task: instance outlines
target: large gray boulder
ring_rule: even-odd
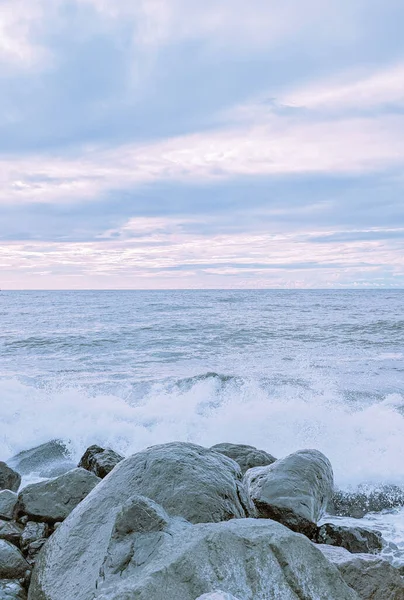
[[[355,518],[361,518],[368,513],[373,512],[378,512],[404,506],[404,489],[394,485],[385,485],[377,488],[370,489],[366,486],[359,486],[356,491],[350,491],[336,490],[327,508],[329,514],[340,516],[347,516]]]
[[[331,523],[324,523],[318,530],[315,540],[317,543],[335,546],[342,547],[352,553],[376,553],[382,551],[383,542],[381,533],[364,527],[353,527],[338,525]]]
[[[239,599],[267,600],[271,598],[286,600],[358,600],[357,595],[347,586],[338,572],[309,540],[272,521],[252,519],[239,519],[218,523],[205,523],[193,525],[179,518],[170,518],[163,508],[148,498],[133,495],[116,515],[106,546],[96,562],[90,559],[91,552],[83,556],[81,549],[75,548],[77,540],[74,530],[69,532],[82,505],[59,527],[40,554],[34,570],[29,593],[29,600],[59,600],[64,597],[82,600],[163,600],[171,599],[194,600],[202,595],[221,590],[222,594],[230,594]],[[90,550],[96,551],[96,539],[87,537],[86,543]],[[86,513],[88,521],[93,518],[88,497]]]
[[[53,523],[64,520],[70,513],[91,491],[101,480],[93,474],[81,468],[77,468],[54,479],[41,482],[29,485],[21,490],[15,511],[16,517],[28,516],[30,520],[35,521]]]
[[[338,568],[344,579],[351,588],[355,590],[361,600],[404,600],[404,580],[399,571],[388,562],[381,558],[370,554],[352,554],[345,549],[326,545],[317,545],[327,559]]]
[[[0,538],[0,579],[17,579],[23,577],[30,568],[20,551],[12,544]]]
[[[111,449],[105,449],[96,445],[92,445],[86,450],[79,463],[78,466],[92,472],[99,477],[103,478],[120,462],[125,458]]]
[[[242,476],[238,465],[230,459],[218,453],[193,444],[172,443],[152,447],[128,458],[118,464],[79,505],[48,541],[41,555],[49,557],[54,568],[58,569],[60,564],[67,569],[68,578],[80,577],[82,565],[86,565],[88,581],[96,579],[105,557],[117,514],[128,499],[136,492],[153,499],[163,506],[169,514],[186,518],[190,522],[212,522],[248,516],[253,509],[242,483]]]
[[[8,489],[0,491],[0,519],[11,520],[13,517],[14,511],[17,501],[18,495],[15,493]]]
[[[27,596],[25,591],[21,584],[17,581],[13,580],[0,580],[0,600],[26,600]]]
[[[282,523],[291,529],[304,534],[311,538],[315,536],[317,529],[317,523],[323,515],[333,492],[333,471],[329,460],[320,452],[316,450],[303,450],[294,453],[265,467],[258,467],[248,470],[244,478],[249,494],[261,518],[269,518]]]
[[[20,452],[8,460],[8,464],[23,475],[26,475],[34,473],[41,477],[47,478],[56,477],[75,468],[75,465],[70,456],[68,450],[63,442],[59,440],[52,440],[34,448]]]
[[[17,492],[21,482],[21,477],[19,473],[15,471],[8,465],[4,462],[0,461],[0,490],[9,490]]]
[[[237,462],[238,463],[243,474],[251,468],[270,465],[276,461],[274,457],[263,450],[260,450],[252,446],[239,444],[225,443],[220,443],[211,447],[211,449],[221,453]]]

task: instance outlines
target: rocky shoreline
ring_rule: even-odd
[[[93,446],[87,449],[78,465],[73,464],[63,444],[55,440],[11,458],[7,464],[0,462],[0,600],[364,600],[404,600],[404,576],[379,555],[384,543],[380,532],[364,528],[339,526],[329,523],[317,525],[328,509],[341,514],[364,514],[368,509],[369,497],[362,493],[347,497],[334,490],[333,471],[329,460],[318,450],[302,450],[279,460],[265,452],[249,446],[226,443],[207,448],[188,443],[173,443],[150,447],[125,459],[112,450]],[[396,489],[369,499],[380,509],[404,504],[403,492]],[[45,480],[21,488],[21,476],[34,471]]]

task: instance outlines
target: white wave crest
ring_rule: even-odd
[[[74,458],[78,459],[87,446],[95,443],[113,448],[125,456],[151,445],[175,440],[190,441],[206,446],[225,441],[250,444],[266,450],[278,458],[301,448],[318,448],[329,457],[334,467],[336,482],[340,487],[349,487],[364,483],[393,483],[404,486],[404,463],[402,459],[404,432],[403,397],[396,393],[378,402],[374,400],[350,405],[334,390],[302,390],[298,393],[293,387],[273,395],[258,379],[222,378],[212,375],[195,379],[186,385],[165,382],[152,385],[140,398],[129,400],[119,395],[92,393],[89,389],[68,387],[50,390],[38,389],[14,379],[0,379],[0,419],[2,423],[2,432],[0,436],[0,459],[5,460],[17,452],[56,438],[65,440]]]

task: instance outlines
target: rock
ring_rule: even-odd
[[[41,523],[29,521],[26,525],[21,536],[21,540],[20,542],[22,551],[26,552],[31,544],[40,540],[45,540],[49,535],[49,526],[45,523]]]
[[[78,466],[92,472],[99,477],[103,478],[120,462],[125,458],[110,449],[104,449],[96,445],[93,445],[88,448],[81,459]]]
[[[366,486],[359,486],[357,491],[353,492],[348,492],[340,490],[335,491],[327,509],[328,514],[340,516],[347,516],[357,518],[361,518],[366,514],[370,512],[378,512],[404,506],[404,490],[395,485],[386,485],[375,489],[370,489]]]
[[[263,600],[273,599],[292,600],[302,599],[309,600],[358,600],[357,596],[346,584],[338,572],[306,537],[296,534],[278,523],[269,520],[247,519],[235,519],[225,522],[192,525],[178,517],[170,518],[162,508],[148,498],[137,496],[131,496],[116,516],[108,541],[101,552],[98,542],[100,527],[108,534],[104,522],[93,528],[93,535],[90,539],[83,530],[89,552],[83,555],[82,547],[78,548],[75,525],[78,511],[89,521],[95,518],[91,505],[91,496],[95,498],[100,491],[97,489],[70,516],[51,537],[40,554],[33,572],[28,600],[60,600],[64,598],[79,600],[163,600],[171,599],[192,600],[201,596],[215,592],[218,599],[233,598]],[[110,483],[113,477],[112,473],[104,483]]]
[[[25,572],[30,568],[20,551],[12,544],[2,539],[0,541],[0,579],[17,579],[24,576]]]
[[[315,536],[317,529],[317,523],[323,515],[333,491],[333,472],[329,460],[320,452],[316,450],[303,450],[292,454],[268,466],[262,467],[256,467],[247,471],[244,478],[250,496],[257,510],[259,517],[272,519],[281,523],[293,530],[304,534],[311,538]]]
[[[0,519],[10,520],[12,519],[17,500],[18,497],[16,493],[8,489],[0,491]]]
[[[204,594],[197,599],[198,600],[238,600],[236,597],[231,594],[226,593],[219,590],[210,593]]]
[[[134,495],[126,502],[116,516],[112,536],[116,535],[118,538],[134,532],[142,534],[147,533],[162,531],[169,525],[170,518],[161,506],[150,499],[139,495]]]
[[[66,568],[70,579],[79,576],[82,564],[86,565],[89,581],[95,580],[105,556],[117,514],[134,493],[142,494],[162,504],[168,513],[183,517],[192,522],[215,521],[246,517],[253,509],[243,485],[240,469],[234,461],[218,453],[193,444],[173,443],[153,447],[127,458],[116,466],[109,476],[102,480],[90,494],[58,528],[48,541],[39,558],[45,554],[55,569]],[[74,556],[80,561],[77,565]]]
[[[15,512],[17,519],[25,515],[29,517],[29,520],[35,521],[52,523],[64,520],[70,513],[89,493],[98,483],[101,480],[92,473],[80,468],[77,468],[54,479],[34,484],[29,485],[20,492]]]
[[[14,492],[17,492],[21,482],[21,477],[19,473],[15,471],[9,466],[5,462],[0,461],[0,490],[10,490]]]
[[[26,550],[26,559],[29,564],[34,565],[36,560],[37,555],[47,541],[47,539],[42,538],[30,543]]]
[[[68,450],[63,442],[59,440],[53,440],[39,446],[19,453],[7,461],[7,463],[23,475],[35,473],[40,477],[49,478],[61,475],[75,468],[75,464],[70,458]]]
[[[0,600],[26,600],[27,596],[24,589],[19,582],[11,580],[0,580]]]
[[[352,527],[336,525],[332,523],[327,523],[319,527],[315,540],[317,543],[342,547],[352,553],[376,553],[381,551],[383,543],[381,533],[373,530],[361,527]]]
[[[326,558],[338,568],[347,584],[356,591],[361,600],[403,600],[404,596],[404,580],[401,576],[399,570],[383,559],[370,554],[352,554],[345,549],[326,545],[319,545],[318,547],[323,553]]]
[[[0,521],[0,538],[9,542],[18,547],[20,547],[20,541],[23,530],[23,528],[16,523],[11,521]]]
[[[277,459],[263,450],[259,450],[252,446],[246,445],[227,443],[221,443],[211,447],[211,450],[217,451],[234,460],[239,464],[242,474],[244,474],[248,469],[260,466],[266,466],[274,463]]]

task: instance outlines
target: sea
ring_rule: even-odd
[[[165,290],[157,291],[0,291],[0,461],[52,439],[63,439],[75,461],[91,443],[109,447],[126,456],[152,445],[179,440],[209,446],[221,442],[245,443],[265,450],[279,458],[303,448],[316,448],[326,454],[333,465],[336,487],[349,492],[363,485],[370,490],[390,483],[404,488],[404,290]],[[382,532],[385,540],[384,555],[395,564],[404,565],[404,509],[399,508],[366,515],[361,519],[326,517],[328,521],[372,527]]]

